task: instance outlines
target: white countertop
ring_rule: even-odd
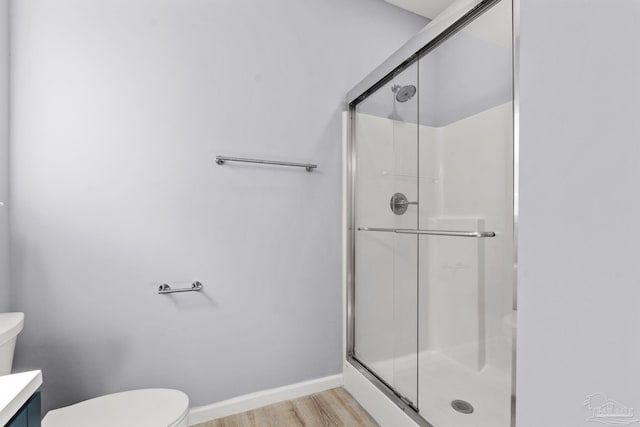
[[[40,370],[0,376],[0,426],[4,426],[19,410],[39,388],[42,383],[42,374]]]

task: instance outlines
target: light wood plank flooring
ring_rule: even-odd
[[[200,424],[194,427],[378,427],[378,425],[351,396],[344,388],[337,388],[317,394],[279,403],[243,413]]]

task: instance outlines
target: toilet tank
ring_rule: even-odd
[[[11,373],[16,340],[18,334],[22,331],[24,323],[24,313],[0,313],[0,375],[6,375]]]

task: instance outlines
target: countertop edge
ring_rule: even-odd
[[[20,391],[16,395],[4,408],[0,408],[0,426],[5,426],[21,408],[41,386],[43,381],[41,371],[37,370],[18,374],[17,375],[33,374],[25,383]],[[0,376],[0,384],[2,380],[2,376]]]

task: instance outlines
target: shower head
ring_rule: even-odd
[[[403,103],[407,101],[413,97],[417,92],[416,86],[412,85],[408,85],[404,86],[394,85],[391,90],[395,93],[395,99],[399,102]]]

